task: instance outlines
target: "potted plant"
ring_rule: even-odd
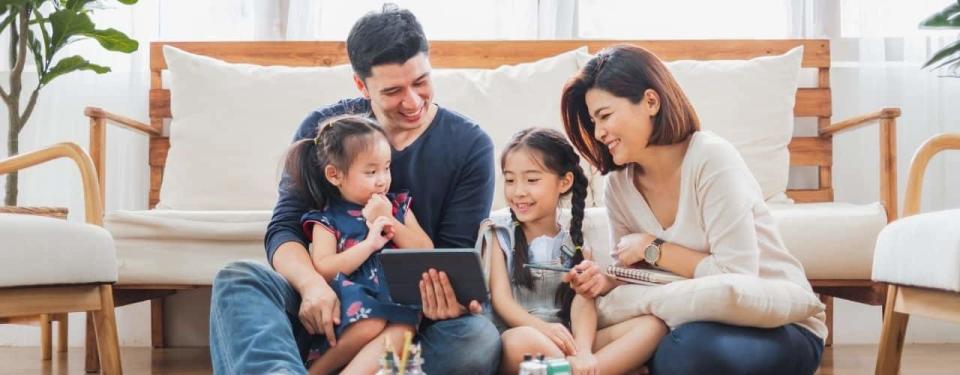
[[[936,52],[923,66],[923,69],[937,64],[933,69],[938,69],[946,66],[949,70],[948,75],[957,77],[960,72],[960,38]],[[921,22],[919,26],[924,29],[960,29],[960,0],[956,0],[944,9],[928,17]]]
[[[58,77],[77,71],[91,71],[100,74],[109,72],[110,68],[92,63],[79,55],[63,57],[58,55],[67,44],[84,39],[95,39],[103,49],[116,52],[131,53],[138,49],[138,43],[116,29],[98,29],[89,16],[95,10],[103,8],[101,1],[87,0],[0,0],[0,33],[6,32],[10,39],[8,55],[10,63],[10,77],[8,85],[0,84],[0,97],[8,109],[8,155],[13,156],[19,153],[19,136],[33,112],[42,88]],[[18,173],[11,173],[6,176],[5,206],[16,206],[18,192]],[[33,88],[23,88],[23,76],[28,57],[35,65],[39,83]],[[117,0],[120,4],[133,5],[138,0]]]

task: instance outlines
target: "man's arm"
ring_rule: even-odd
[[[458,180],[452,184],[453,190],[447,193],[449,198],[440,215],[440,221],[435,232],[434,245],[438,248],[469,248],[474,246],[479,225],[490,214],[495,186],[495,178],[494,149],[492,141],[486,133],[480,132],[480,136],[476,138],[466,157],[458,175]]]

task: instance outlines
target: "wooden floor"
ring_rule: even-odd
[[[151,349],[147,348],[123,348],[121,354],[125,374],[168,374],[189,375],[210,373],[209,353],[206,348]],[[39,348],[22,348],[0,347],[0,374],[83,374],[83,350],[74,347],[65,355],[54,354],[53,361],[43,362],[39,360],[40,354]],[[901,373],[908,375],[928,375],[957,374],[960,370],[960,343],[947,345],[907,345],[902,361],[903,365]],[[876,351],[876,346],[866,345],[842,345],[825,349],[823,361],[819,375],[862,375],[873,374]]]

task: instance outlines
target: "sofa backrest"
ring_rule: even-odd
[[[563,41],[431,41],[430,60],[434,68],[493,68],[506,64],[519,64],[553,56],[586,45],[591,53],[613,44],[630,43],[646,48],[665,61],[684,60],[716,60],[745,59],[782,54],[797,46],[804,46],[801,67],[817,69],[816,86],[798,88],[793,115],[798,118],[817,118],[818,129],[829,126],[832,110],[831,93],[829,85],[830,51],[828,40],[757,40],[595,41],[568,40]],[[331,66],[348,63],[344,42],[271,42],[152,42],[150,54],[151,84],[149,110],[152,126],[162,130],[171,118],[170,91],[164,87],[163,72],[167,67],[163,52],[163,45],[170,45],[188,52],[207,56],[233,63],[295,66]],[[787,189],[787,195],[798,202],[825,202],[834,200],[831,182],[832,150],[830,138],[794,136],[789,144],[790,166],[813,166],[818,168],[819,181],[815,189]],[[149,205],[152,209],[159,200],[164,170],[170,143],[165,131],[163,136],[153,136],[150,141],[149,163],[151,170]]]

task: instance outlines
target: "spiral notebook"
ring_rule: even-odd
[[[630,268],[611,265],[607,269],[607,273],[622,281],[635,284],[648,285],[658,285],[667,284],[676,281],[685,280],[686,278],[669,272],[652,269]]]

